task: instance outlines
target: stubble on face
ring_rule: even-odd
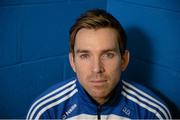
[[[96,100],[99,104],[102,104],[107,101],[111,92],[119,82],[121,71],[120,65],[121,61],[121,56],[119,51],[119,47],[117,42],[117,38],[116,31],[113,29],[107,28],[104,28],[100,29],[96,29],[98,30],[90,29],[82,29],[77,33],[75,47],[75,54],[73,58],[73,62],[71,61],[73,68],[76,73],[80,83],[91,97]],[[111,56],[111,52],[114,55],[113,58],[105,57],[110,54]],[[103,61],[100,61],[102,57],[103,57]],[[84,51],[82,52],[78,52],[76,51]],[[108,51],[106,52],[103,51]]]

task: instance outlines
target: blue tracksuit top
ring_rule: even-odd
[[[149,90],[143,86],[136,83],[127,81],[121,80],[113,91],[111,97],[108,102],[102,105],[98,105],[86,92],[80,84],[76,77],[71,79],[63,81],[50,88],[39,97],[35,101],[30,108],[27,115],[27,120],[36,119],[48,119],[77,120],[82,119],[96,120],[100,120],[123,119],[172,119],[169,111],[162,101]]]

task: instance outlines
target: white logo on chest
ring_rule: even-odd
[[[72,113],[77,106],[77,104],[73,104],[64,114],[62,118],[63,120],[67,118],[66,117]]]

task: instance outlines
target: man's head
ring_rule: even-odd
[[[120,51],[121,49],[121,54],[123,54],[123,51],[126,50],[126,46],[127,42],[126,35],[124,31],[124,30],[121,25],[116,18],[115,18],[109,13],[104,10],[98,9],[94,9],[96,10],[90,10],[80,16],[77,20],[75,24],[71,27],[70,32],[70,52],[74,54],[74,49],[75,39],[78,31],[83,28],[91,29],[108,28],[112,28],[116,30],[117,32],[117,38]]]
[[[72,27],[70,31],[70,50],[69,57],[70,63],[74,71],[77,75],[78,79],[80,83],[91,97],[95,100],[100,104],[102,104],[107,101],[110,95],[112,90],[116,87],[120,79],[121,72],[125,70],[128,64],[129,58],[129,53],[126,49],[126,37],[123,29],[118,21],[110,14],[103,10],[96,9],[98,10],[92,10],[88,11],[80,17]]]

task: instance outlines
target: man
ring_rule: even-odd
[[[170,112],[160,99],[151,92],[144,87],[138,84],[121,80],[120,81],[121,74],[126,68],[128,64],[129,60],[129,52],[126,48],[126,37],[123,29],[118,21],[110,14],[103,10],[98,9],[94,10],[89,10],[84,14],[80,16],[72,27],[70,31],[70,45],[69,60],[72,68],[78,77],[63,81],[51,88],[38,98],[31,107],[27,115],[27,119],[99,119],[143,119],[170,119],[171,117]]]

